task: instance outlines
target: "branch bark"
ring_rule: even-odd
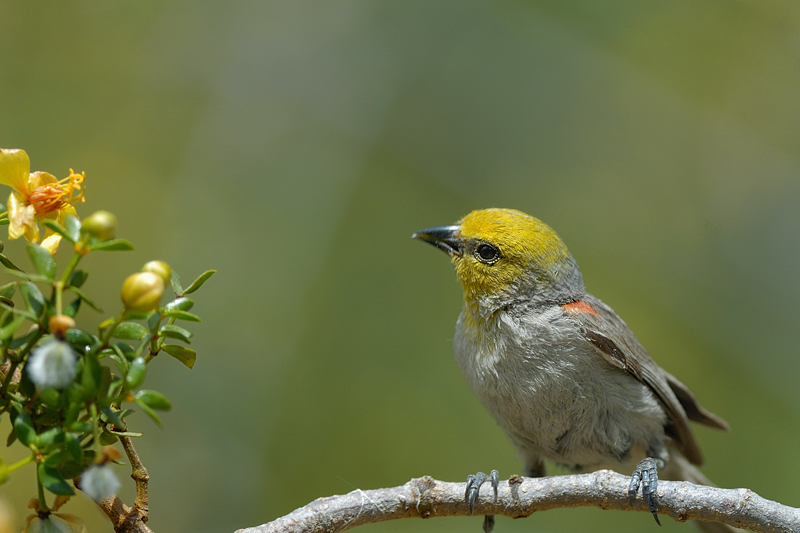
[[[129,437],[120,436],[119,439],[131,464],[132,472],[131,476],[134,480],[136,485],[136,496],[133,507],[126,506],[116,495],[99,503],[101,510],[109,517],[116,533],[152,533],[152,531],[146,524],[149,518],[148,489],[149,476],[136,451]]]
[[[413,479],[399,487],[370,490],[357,490],[345,495],[320,498],[285,516],[259,526],[238,530],[237,533],[285,533],[340,532],[360,525],[402,518],[427,518],[438,516],[470,515],[469,507],[465,502],[465,483],[442,482],[427,476]],[[631,508],[627,496],[629,477],[607,470],[601,470],[593,473],[539,478],[523,478],[515,475],[507,482],[501,482],[496,503],[490,486],[485,485],[474,510],[475,515],[497,514],[516,518],[528,516],[534,512],[563,507],[595,506],[604,509],[650,511],[640,496]],[[762,498],[749,489],[724,489],[697,485],[687,482],[658,481],[659,513],[679,521],[692,520],[719,522],[758,532],[800,532],[800,509],[793,508]]]

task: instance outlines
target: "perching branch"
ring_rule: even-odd
[[[399,487],[363,491],[359,489],[348,494],[317,499],[285,516],[260,526],[238,530],[237,533],[303,533],[341,531],[365,524],[402,518],[470,515],[469,507],[465,502],[465,483],[441,482],[427,476],[414,479]],[[608,470],[601,470],[593,473],[539,478],[523,478],[515,475],[507,482],[501,482],[496,503],[491,487],[486,483],[475,506],[474,515],[498,514],[516,518],[527,516],[537,511],[567,507],[594,506],[606,509],[649,511],[645,502],[639,497],[632,508],[626,495],[630,478]],[[658,481],[659,513],[680,521],[690,520],[715,521],[758,532],[800,532],[800,509],[792,508],[764,499],[748,489],[723,489],[697,485],[687,482]]]

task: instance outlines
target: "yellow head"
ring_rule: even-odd
[[[412,235],[445,251],[451,256],[467,302],[492,302],[492,307],[518,300],[559,298],[583,291],[583,285],[576,265],[563,242],[551,228],[539,220],[517,210],[493,208],[473,211],[460,220],[456,225],[426,229]]]

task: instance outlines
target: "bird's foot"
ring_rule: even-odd
[[[661,525],[660,521],[657,514],[657,506],[658,502],[657,491],[658,476],[657,471],[659,462],[664,463],[657,459],[647,457],[638,463],[632,475],[628,491],[629,501],[633,506],[640,484],[642,488],[642,494],[648,504],[650,510],[654,517],[656,522]]]
[[[465,501],[469,504],[470,512],[474,512],[474,505],[478,498],[481,485],[489,480],[492,486],[494,493],[494,500],[496,501],[498,496],[499,474],[496,470],[492,470],[488,476],[482,472],[478,472],[477,474],[468,476],[465,494]],[[485,515],[483,526],[484,533],[491,533],[494,526],[494,515]]]

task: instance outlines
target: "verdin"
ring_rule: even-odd
[[[657,468],[664,478],[711,484],[693,465],[701,465],[702,455],[690,428],[689,420],[720,430],[729,430],[725,421],[701,407],[692,392],[676,378],[658,366],[622,320],[610,307],[586,292],[578,265],[556,233],[548,225],[520,211],[497,208],[473,211],[456,224],[422,230],[412,236],[433,245],[450,255],[463,289],[464,307],[457,321],[454,342],[455,359],[474,392],[509,437],[530,476],[545,476],[544,458],[581,472],[607,468],[626,473],[633,471],[628,497],[633,501],[640,486],[657,522]],[[467,499],[472,506],[486,475],[480,474],[469,478]],[[697,523],[708,531],[736,531],[722,524]],[[498,475],[493,471],[491,480],[496,489]],[[484,526],[491,528],[491,517]]]

